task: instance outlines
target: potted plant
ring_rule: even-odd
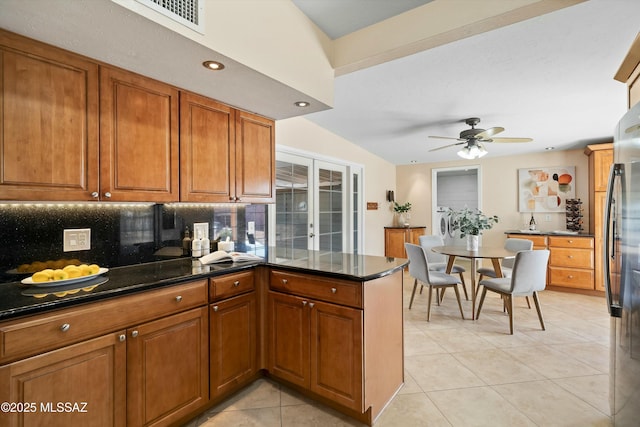
[[[477,209],[472,210],[467,208],[463,209],[458,211],[451,209],[448,210],[448,215],[451,219],[450,223],[453,230],[459,230],[461,239],[467,236],[467,250],[474,251],[478,249],[478,236],[481,235],[483,230],[488,230],[492,228],[494,224],[498,223],[498,216],[487,216]]]
[[[400,204],[394,201],[394,210],[398,215],[397,221],[397,225],[402,226],[409,227],[409,212],[412,206],[410,202],[406,202],[405,204]]]

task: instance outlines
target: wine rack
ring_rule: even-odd
[[[583,202],[579,199],[566,199],[566,226],[567,230],[574,231],[578,232],[583,230],[582,223],[583,225],[583,208],[582,206]]]

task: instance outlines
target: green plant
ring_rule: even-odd
[[[476,209],[472,210],[465,208],[458,211],[451,209],[448,210],[448,215],[451,219],[450,223],[454,231],[455,230],[459,230],[461,239],[467,235],[481,235],[483,230],[487,230],[492,228],[494,224],[498,223],[498,216],[488,216]]]
[[[406,202],[405,204],[401,205],[396,202],[394,202],[394,211],[400,213],[405,213],[410,211],[412,206],[410,202]]]

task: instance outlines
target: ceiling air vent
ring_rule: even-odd
[[[198,32],[204,34],[204,6],[205,0],[135,0],[138,2],[153,9],[161,14]]]

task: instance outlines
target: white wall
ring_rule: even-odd
[[[314,123],[301,117],[276,121],[276,142],[278,146],[286,146],[323,156],[363,165],[364,169],[364,242],[362,254],[384,256],[384,226],[392,225],[393,213],[390,206],[386,201],[386,190],[394,190],[396,186],[396,166],[381,158],[374,155],[343,138],[330,132]],[[366,202],[378,202],[378,210],[366,210]]]
[[[483,244],[502,246],[505,237],[504,232],[511,229],[522,229],[524,222],[528,222],[530,214],[518,213],[517,173],[519,168],[566,166],[576,166],[576,198],[582,199],[585,214],[583,227],[586,232],[589,228],[588,207],[588,158],[582,149],[494,158],[490,155],[474,161],[464,160],[442,163],[407,165],[397,167],[397,185],[396,198],[412,202],[412,222],[427,224],[427,233],[431,234],[432,215],[431,184],[432,169],[459,166],[480,165],[479,179],[481,188],[480,203],[481,210],[488,215],[498,215],[499,223],[491,230],[483,232]],[[550,213],[550,222],[544,222],[544,214],[535,214],[539,230],[548,231],[565,229],[565,213]]]

